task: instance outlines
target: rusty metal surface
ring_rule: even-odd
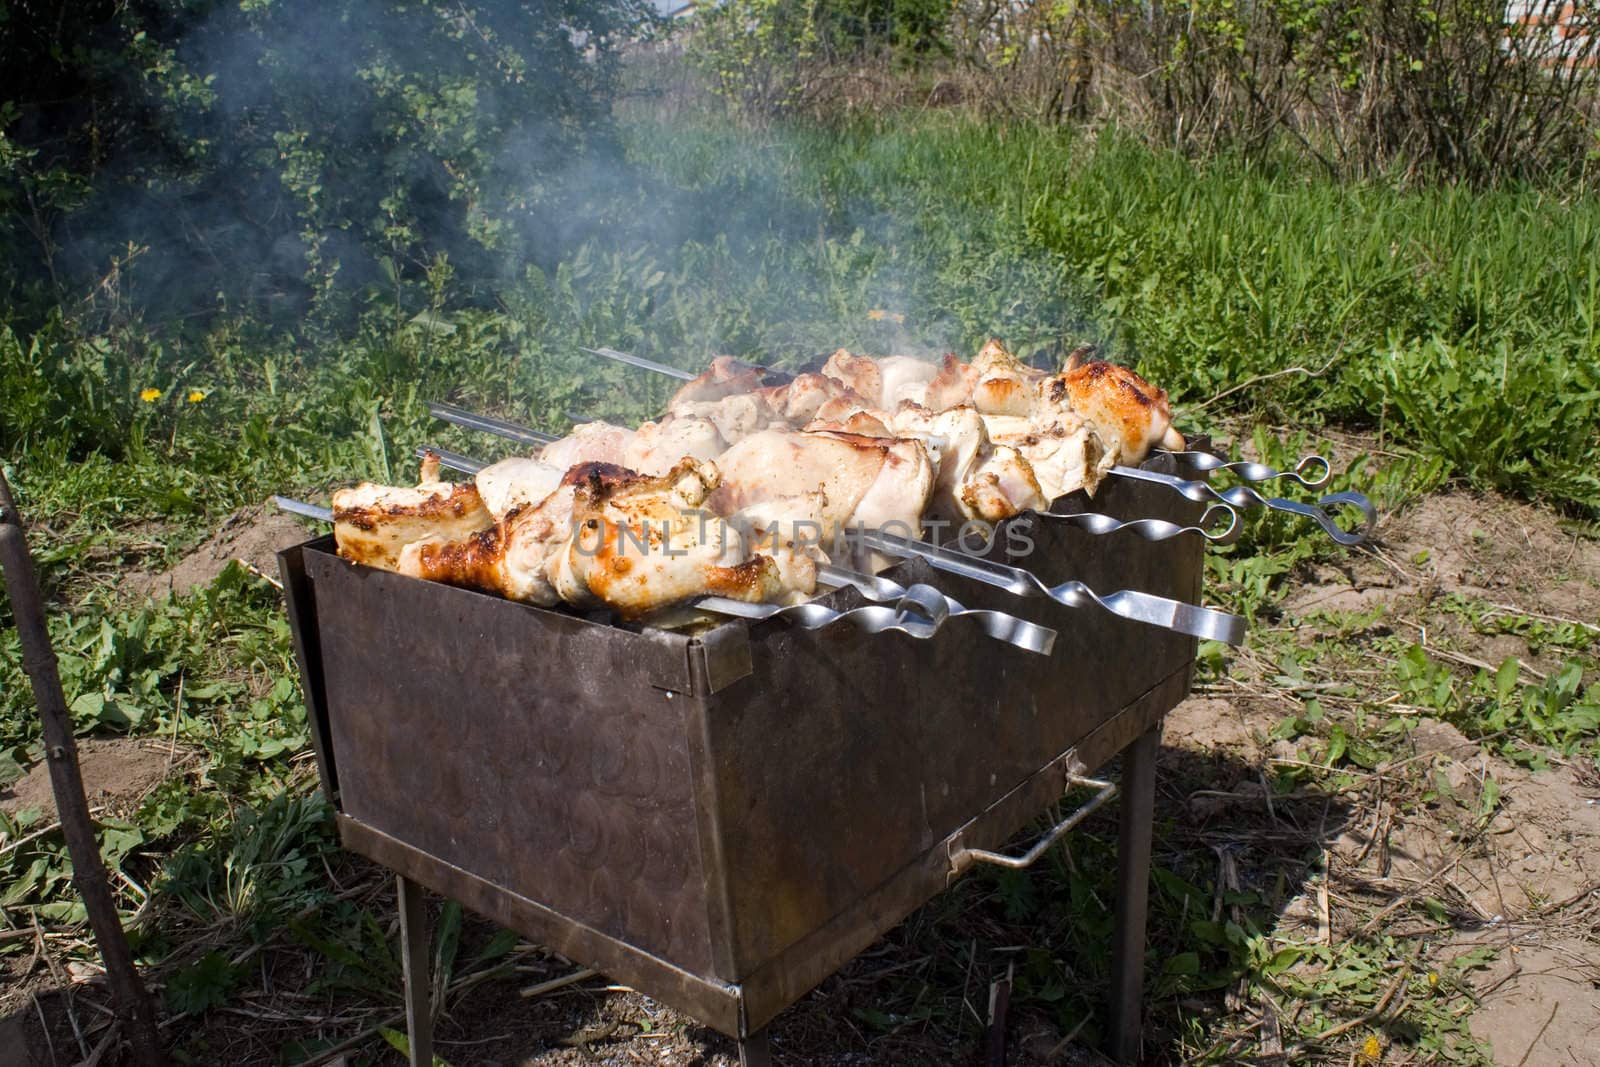
[[[295,652],[300,671],[302,689],[320,781],[329,800],[337,806],[339,797],[338,782],[331,738],[328,732],[326,693],[314,587],[305,570],[305,555],[308,550],[326,553],[334,552],[334,537],[330,534],[306,543],[288,548],[279,553],[279,569],[284,591]]]
[[[692,700],[662,686],[690,687],[688,638],[655,632],[630,633],[549,611],[349,564],[333,556],[307,550],[307,571],[318,590],[320,640],[342,811],[370,826],[506,888],[515,889],[594,928],[702,972],[710,966],[699,847],[694,832],[695,799],[690,787],[684,716]]]
[[[951,851],[969,845],[991,848],[1002,844],[1061,796],[1064,767],[1059,754],[998,802],[899,871],[842,912],[741,979],[745,1023],[752,1028],[761,1027],[948,885]],[[1181,672],[1164,680],[1129,707],[1113,715],[1075,747],[1075,754],[1092,771],[1102,766],[1133,739],[1158,722],[1187,692],[1187,676]]]
[[[326,538],[283,553],[282,565],[324,782],[338,805],[347,846],[736,1036],[754,1031],[947,884],[951,847],[994,847],[1061,795],[1061,759],[1072,748],[1091,771],[1159,720],[1187,691],[1195,641],[1100,613],[1018,600],[984,585],[939,575],[938,584],[970,606],[1009,611],[1060,631],[1054,655],[1042,658],[949,629],[930,640],[735,621],[698,636],[628,629],[339,561]],[[1035,553],[1018,561],[1045,576],[1192,600],[1199,589],[1203,541],[1193,536],[1160,543],[1034,522]],[[1158,487],[1114,479],[1091,506],[1111,514],[1193,521],[1200,507]],[[901,583],[931,580],[928,565],[913,559],[886,573]],[[841,610],[860,602],[848,587],[825,600]]]
[[[940,574],[938,584],[967,604],[1001,608],[1060,631],[1051,657],[1029,656],[946,632],[922,642],[890,634],[866,642],[846,631],[813,633],[760,624],[751,627],[752,674],[706,700],[703,736],[695,750],[696,771],[708,808],[701,812],[701,838],[719,841],[729,878],[712,925],[727,927],[729,941],[717,973],[730,981],[744,976],[823,924],[997,801],[1163,678],[1186,671],[1194,656],[1194,640],[1099,613],[1013,599],[987,586]],[[1135,536],[1097,537],[1061,524],[1033,524],[1035,551],[1021,562],[1045,574],[1187,599],[1199,581],[1201,542],[1153,544]],[[1191,516],[1197,506],[1154,487],[1125,483],[1095,505],[1177,519]]]
[[[343,846],[456,901],[505,928],[515,930],[553,952],[582,963],[630,985],[732,1037],[741,1033],[741,995],[738,987],[689,973],[678,965],[600,931],[506,887],[498,885],[341,813],[336,818]]]

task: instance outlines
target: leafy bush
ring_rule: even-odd
[[[0,100],[0,206],[29,207],[6,213],[7,243],[13,253],[33,244],[35,256],[7,258],[12,287],[47,278],[73,292],[103,271],[112,249],[149,246],[136,303],[149,308],[239,307],[300,309],[322,297],[421,273],[437,254],[447,254],[476,278],[503,276],[502,264],[529,258],[549,265],[587,223],[578,208],[609,173],[609,105],[619,41],[649,16],[644,0],[527,0],[517,3],[402,2],[395,0],[251,0],[240,4],[152,0],[139,4],[71,5],[61,19],[33,3],[14,7]],[[52,75],[38,87],[26,80],[42,64]]]
[[[1388,171],[1438,175],[1484,185],[1520,177],[1560,182],[1588,177],[1600,143],[1600,42],[1591,13],[1560,0],[1535,0],[1522,20],[1508,24],[1505,0],[1173,0],[1137,5],[1107,3],[963,4],[814,1],[804,5],[738,0],[699,15],[690,51],[727,97],[759,117],[799,110],[836,118],[876,104],[877,111],[961,102],[987,117],[1115,124],[1152,142],[1204,157],[1224,150],[1261,160],[1288,146],[1343,177]],[[865,78],[860,67],[875,56],[879,61]]]

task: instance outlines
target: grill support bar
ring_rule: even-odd
[[[1121,782],[1122,802],[1119,824],[1117,898],[1112,955],[1110,1049],[1111,1058],[1121,1063],[1137,1062],[1141,1036],[1146,931],[1156,760],[1161,730],[1159,722],[1124,749]]]
[[[769,1031],[764,1027],[746,1038],[738,1039],[738,1050],[740,1067],[771,1067],[772,1062],[770,1048]]]
[[[399,912],[404,984],[404,994],[410,1067],[433,1067],[433,1017],[431,999],[431,981],[428,958],[431,935],[421,886],[404,875],[396,875],[397,907]]]

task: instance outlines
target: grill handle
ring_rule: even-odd
[[[1067,787],[1084,786],[1098,789],[1096,794],[1055,825],[1026,852],[1019,856],[1009,856],[999,852],[964,847],[951,852],[951,877],[959,874],[974,863],[985,863],[1010,869],[1025,869],[1031,866],[1062,837],[1116,794],[1118,788],[1116,783],[1069,773],[1067,779]]]

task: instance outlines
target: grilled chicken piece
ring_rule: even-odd
[[[852,397],[861,399],[861,406],[892,411],[905,401],[923,404],[928,386],[940,370],[935,364],[909,356],[891,356],[880,358],[853,355],[847,349],[838,349],[822,368],[822,374],[845,388]],[[828,399],[838,399],[836,394]]]
[[[1117,448],[1122,463],[1139,463],[1155,445],[1181,450],[1185,445],[1183,436],[1171,427],[1171,410],[1166,392],[1155,387],[1127,368],[1101,361],[1079,362],[1069,359],[1069,369],[1040,383],[1038,406],[1059,410],[1064,404],[1091,423],[1104,442]]]
[[[929,382],[925,391],[924,406],[936,412],[970,403],[973,388],[977,381],[976,371],[971,365],[961,361],[952,353],[946,353],[939,370]]]
[[[972,407],[964,406],[937,413],[912,405],[904,405],[892,418],[893,431],[904,436],[918,436],[931,443],[938,471],[929,511],[943,518],[958,522],[973,519],[994,523],[1029,509],[1042,510],[1049,502],[1028,460],[1013,447],[992,442],[984,420]]]
[[[909,356],[888,356],[879,361],[883,389],[877,406],[893,412],[906,402],[924,406],[929,385],[941,369],[931,362]]]
[[[798,375],[787,384],[763,388],[760,393],[765,397],[774,416],[790,426],[801,426],[815,418],[823,403],[842,398],[848,399],[855,407],[871,407],[867,398],[855,392],[838,379],[816,373],[808,372]]]
[[[913,439],[869,436],[833,431],[803,432],[771,430],[751,436],[731,447],[718,461],[723,481],[708,503],[718,515],[731,516],[759,504],[782,500],[811,500],[824,543],[831,543],[843,527],[856,524],[878,529],[890,522],[902,529],[917,530],[933,487],[934,469],[924,443]]]
[[[641,424],[623,452],[623,466],[644,474],[659,476],[665,473],[686,457],[701,460],[713,460],[725,450],[729,444],[714,422],[698,416],[668,414],[663,420]]]
[[[439,457],[431,452],[423,459],[420,483],[415,487],[391,487],[368,482],[332,493],[335,539],[340,557],[386,570],[395,570],[404,546],[425,539],[458,539],[494,525],[494,517],[474,484],[454,484],[438,480]]]
[[[971,403],[981,414],[1026,416],[1031,412],[1037,392],[1037,382],[1047,376],[1044,372],[1028,366],[1013,356],[998,339],[991,339],[982,347],[970,366],[973,382]]]
[[[1027,418],[1016,416],[985,416],[983,420],[993,443],[1013,447],[1030,464],[1045,498],[1052,501],[1081,488],[1092,497],[1101,481],[1117,461],[1118,450],[1107,448],[1096,432],[1076,413],[1069,411],[1054,419]]]
[[[730,356],[716,356],[700,375],[684,384],[669,401],[668,410],[673,411],[684,403],[716,401],[728,396],[754,392],[761,384],[765,371]]]
[[[474,482],[484,503],[498,521],[514,508],[542,501],[559,486],[565,470],[532,458],[522,457],[511,457],[483,468],[475,475]]]
[[[878,361],[866,356],[857,356],[841,347],[832,354],[821,369],[822,375],[833,379],[863,398],[870,407],[882,407],[883,380]]]
[[[679,403],[670,409],[669,414],[703,419],[711,422],[727,443],[731,444],[751,434],[775,425],[785,425],[783,415],[774,410],[764,389],[753,392],[734,394],[712,401],[692,401]]]
[[[562,599],[577,606],[607,606],[631,619],[697,595],[716,595],[752,602],[774,599],[783,591],[783,576],[771,556],[747,554],[742,536],[732,525],[700,509],[719,480],[717,465],[686,459],[662,477],[622,479],[595,477],[577,484],[572,514],[573,536],[551,556],[546,570]],[[813,592],[815,570],[801,592]]]
[[[622,464],[627,446],[634,433],[630,429],[601,421],[576,424],[566,436],[545,446],[538,457],[541,462],[563,471],[584,463]]]
[[[430,539],[411,544],[400,553],[398,570],[403,574],[452,585],[497,593],[510,599],[551,607],[561,600],[546,571],[549,558],[571,537],[573,505],[577,487],[588,479],[601,478],[621,482],[642,480],[642,476],[613,465],[593,462],[576,466],[563,474],[556,489],[536,503],[514,507],[489,528],[460,539]]]

